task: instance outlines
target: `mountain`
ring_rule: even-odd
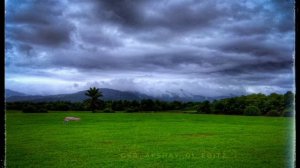
[[[19,96],[26,96],[26,94],[19,92],[8,89],[5,89],[5,97]]]
[[[60,101],[80,102],[88,98],[85,94],[86,91],[75,92],[77,93],[67,94],[51,95],[45,96],[41,96],[37,95],[31,96],[23,94],[16,94],[11,96],[7,96],[6,98],[6,102],[25,101],[39,102]],[[112,89],[103,88],[101,89],[100,89],[103,95],[103,100],[135,100],[150,99],[154,99],[153,97],[143,94],[137,92],[121,91],[116,90]]]
[[[137,92],[123,91],[105,88],[100,88],[100,92],[101,91],[103,95],[102,99],[105,100],[137,100],[148,99],[166,101],[181,101],[186,102],[190,101],[197,102],[207,100],[211,101],[212,100],[218,99],[225,98],[225,97],[206,97],[199,95],[197,95],[187,94],[183,92],[178,94],[178,93],[167,92],[167,93],[160,96],[151,96]],[[80,102],[88,98],[85,94],[86,91],[82,91],[70,94],[63,94],[43,96],[37,95],[27,95],[23,93],[17,92],[7,89],[6,90],[6,102],[26,101],[39,102],[61,101]],[[227,96],[227,97],[231,97],[232,96]]]

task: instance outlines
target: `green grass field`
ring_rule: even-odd
[[[88,168],[93,167],[101,168],[110,167],[145,167],[149,168],[162,167],[167,167],[171,168],[178,167],[186,168],[191,167],[199,168],[212,167],[233,167],[248,168],[252,167],[263,168],[267,167],[274,168],[291,167],[293,157],[291,156],[293,147],[291,140],[293,136],[293,118],[273,117],[257,117],[214,115],[158,113],[110,113],[70,112],[52,112],[44,114],[27,114],[9,110],[6,114],[6,164],[8,168],[19,167],[25,168],[32,167],[67,167],[84,167]],[[81,117],[81,121],[64,124],[62,119],[67,116]]]

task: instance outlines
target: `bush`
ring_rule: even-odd
[[[22,111],[25,113],[47,113],[47,109],[43,108],[45,107],[40,107],[32,105],[25,105],[27,106],[23,107]]]
[[[136,107],[131,107],[129,109],[128,107],[125,111],[128,113],[137,112],[140,110]]]
[[[254,116],[261,115],[261,113],[258,107],[254,106],[247,106],[244,110],[244,115],[250,116]]]
[[[48,113],[47,109],[42,107],[43,108],[39,108],[38,110],[38,113]]]
[[[275,110],[272,110],[266,113],[268,114],[265,115],[270,116],[280,116],[280,112],[279,112]]]
[[[294,110],[291,108],[287,109],[286,108],[283,112],[282,116],[287,117],[292,117],[296,114],[294,114]]]
[[[105,113],[114,113],[116,111],[114,111],[110,108],[106,108],[102,111]]]
[[[22,111],[25,113],[30,113],[36,111],[36,108],[34,106],[30,105],[25,105],[27,106],[23,107]]]
[[[210,102],[208,101],[203,101],[205,102],[201,102],[198,107],[197,109],[197,113],[202,113],[203,114],[207,113],[207,114],[211,113],[210,106]]]

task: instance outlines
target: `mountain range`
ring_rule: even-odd
[[[139,100],[148,99],[166,101],[181,101],[186,102],[191,101],[195,102],[207,100],[212,100],[224,98],[228,97],[232,97],[233,96],[215,97],[207,97],[199,95],[181,95],[174,93],[165,94],[160,96],[152,96],[137,92],[125,91],[121,91],[113,89],[104,88],[100,88],[100,92],[101,91],[103,96],[102,99],[106,101],[107,100]],[[28,101],[35,102],[42,102],[61,101],[80,102],[88,98],[85,94],[86,91],[81,91],[74,93],[68,94],[46,95],[48,96],[36,95],[28,95],[24,93],[19,92],[8,89],[5,89],[5,96],[6,102]]]

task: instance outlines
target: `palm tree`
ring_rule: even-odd
[[[90,98],[85,100],[85,101],[89,106],[93,113],[94,112],[96,112],[94,111],[100,107],[101,100],[100,102],[99,97],[102,97],[103,96],[101,92],[100,90],[99,92],[99,89],[95,87],[93,87],[88,90],[87,91],[85,94],[85,95],[90,97]]]

